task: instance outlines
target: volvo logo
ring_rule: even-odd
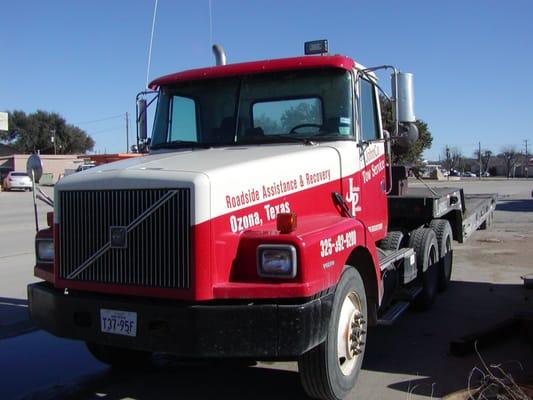
[[[111,226],[110,229],[110,242],[111,248],[126,248],[127,246],[127,228],[122,226]]]

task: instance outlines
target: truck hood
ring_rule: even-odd
[[[65,177],[56,186],[56,200],[59,191],[68,190],[94,190],[160,188],[190,188],[194,197],[194,210],[193,223],[197,224],[209,219],[244,208],[280,197],[341,178],[339,149],[330,145],[275,144],[270,145],[200,149],[153,153],[144,157],[135,158],[103,165]]]

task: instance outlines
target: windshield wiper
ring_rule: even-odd
[[[280,134],[276,134],[272,135],[265,135],[264,137],[256,138],[251,139],[256,142],[260,142],[267,141],[267,142],[271,139],[279,139],[273,141],[277,142],[281,142],[286,141],[291,142],[302,143],[308,145],[314,145],[315,143],[307,137],[298,137]]]
[[[193,141],[179,140],[174,140],[174,141],[156,144],[151,146],[151,149],[170,148],[192,147],[199,148],[209,148],[213,146],[212,144],[206,143],[201,143]]]

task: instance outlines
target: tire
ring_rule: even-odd
[[[438,288],[439,276],[438,264],[439,256],[437,239],[434,231],[429,228],[420,228],[411,232],[409,246],[415,250],[418,271],[418,275],[417,279],[422,288],[421,292],[417,297],[414,302],[415,307],[420,310],[426,310],[430,309],[434,302]]]
[[[151,361],[152,353],[138,350],[129,349],[106,345],[99,344],[91,342],[86,342],[87,350],[98,360],[115,368],[130,369],[138,368],[149,365]]]
[[[448,287],[451,277],[453,266],[453,258],[452,247],[453,235],[450,223],[446,220],[442,219],[435,219],[430,222],[429,226],[435,233],[437,238],[439,253],[439,264],[438,268],[439,272],[439,278],[438,287],[439,291],[443,291]]]
[[[399,231],[389,231],[384,239],[383,238],[379,244],[379,248],[383,250],[398,250],[401,246],[404,236],[403,232]]]
[[[345,398],[354,386],[360,371],[364,355],[366,337],[367,305],[364,283],[359,272],[354,267],[346,267],[335,290],[332,309],[326,338],[324,342],[300,356],[298,362],[298,367],[303,388],[310,397],[325,400],[337,400]]]

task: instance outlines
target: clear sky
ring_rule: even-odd
[[[375,1],[211,0],[212,25],[210,29],[209,0],[186,1],[159,0],[152,54],[151,79],[170,72],[215,64],[210,45],[214,42],[224,45],[229,62],[234,62],[302,55],[304,41],[328,38],[331,53],[346,55],[367,66],[390,64],[415,74],[417,117],[427,122],[434,137],[433,147],[424,155],[435,160],[446,145],[459,147],[467,157],[476,149],[479,140],[484,148],[499,152],[503,146],[513,145],[521,151],[527,138],[533,150],[533,0],[490,1]],[[38,109],[57,112],[87,131],[96,141],[95,151],[117,152],[126,150],[124,113],[130,113],[130,145],[134,140],[135,95],[145,87],[149,43],[154,0],[32,1],[3,1],[0,28],[0,110],[33,112]]]

